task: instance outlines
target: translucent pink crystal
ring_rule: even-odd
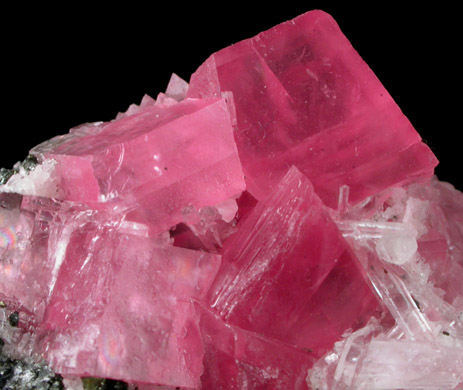
[[[4,351],[14,358],[43,359],[71,384],[78,375],[123,380],[139,390],[172,389],[216,390],[221,389],[309,390],[461,389],[463,385],[463,194],[431,176],[437,160],[372,72],[353,49],[332,18],[321,11],[313,11],[213,54],[191,77],[191,85],[173,74],[166,91],[154,99],[145,95],[139,105],[133,104],[113,121],[84,124],[31,150],[38,159],[16,164],[14,172],[0,170],[0,288],[0,367]]]
[[[318,194],[328,206],[336,207],[339,187],[347,184],[350,188],[350,202],[355,203],[392,185],[400,185],[422,176],[430,177],[438,162],[427,146],[420,142],[420,137],[376,77],[352,47],[330,15],[320,11],[312,11],[215,53],[192,75],[188,97],[220,96],[221,91],[232,91],[236,107],[238,126],[235,136],[241,161],[246,175],[247,189],[260,200],[285,174],[289,166],[295,165],[311,180]]]
[[[200,317],[200,325],[205,351],[204,361],[205,371],[201,378],[201,389],[227,389],[231,390],[254,389],[292,389],[297,390],[308,389],[305,380],[308,368],[312,366],[314,359],[311,354],[288,345],[227,324],[216,315],[199,305],[195,305]]]
[[[18,310],[21,319],[27,320],[26,326],[34,326],[42,320],[54,275],[53,271],[54,265],[53,259],[48,256],[49,246],[53,246],[57,225],[50,226],[50,214],[45,210],[36,214],[21,207],[23,197],[19,195],[1,193],[0,198],[1,209],[0,218],[0,251],[1,255],[0,270],[0,300],[4,301],[11,310]]]
[[[98,222],[84,217],[64,239],[67,244],[57,280],[42,323],[38,331],[39,348],[55,370],[65,375],[94,376],[192,388],[197,386],[202,370],[202,345],[196,318],[190,298],[202,298],[216,273],[220,260],[218,256],[173,247],[142,236],[135,236]]]
[[[366,322],[377,306],[377,302],[356,263],[356,259],[306,177],[293,167],[266,199],[260,201],[237,232],[226,242],[222,251],[223,262],[216,279],[208,294],[208,301],[225,321],[248,330],[311,350],[316,354],[324,353],[347,328],[357,327]]]
[[[149,222],[159,233],[182,221],[182,209],[190,205],[197,207],[211,206],[241,193],[245,187],[230,120],[229,107],[224,99],[189,100],[168,106],[143,104],[137,112],[114,121],[94,125],[90,131],[79,129],[65,136],[57,137],[34,149],[34,153],[57,161],[56,173],[60,178],[60,186],[64,199],[89,202],[118,200],[118,208],[124,207],[128,214],[127,218],[139,222]],[[206,185],[209,191],[204,191]]]

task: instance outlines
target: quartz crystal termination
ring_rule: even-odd
[[[361,263],[365,266],[368,276],[393,320],[378,321],[374,319],[363,328],[346,334],[324,358],[320,359],[310,371],[308,381],[315,389],[391,389],[395,388],[418,389],[449,389],[460,388],[463,380],[463,305],[462,287],[463,273],[461,249],[463,204],[462,194],[451,186],[433,179],[430,184],[417,183],[404,188],[388,190],[347,211],[337,219],[338,225],[346,238],[356,250]]]
[[[111,121],[85,124],[32,149],[30,157],[10,170],[0,170],[0,349],[13,358],[46,362],[65,379],[51,383],[74,390],[87,390],[106,382],[137,390],[172,389],[226,390],[257,389],[369,389],[458,389],[463,387],[463,194],[432,177],[437,160],[378,80],[348,42],[333,19],[323,11],[313,11],[213,54],[192,76],[190,84],[173,74],[166,91],[153,99],[147,96]],[[11,383],[21,378],[8,376]]]

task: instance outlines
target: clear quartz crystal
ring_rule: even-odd
[[[447,261],[455,263],[456,270],[463,262],[462,256],[452,256],[453,238],[456,234],[452,230],[455,225],[459,226],[463,205],[453,202],[457,209],[446,215],[444,209],[453,206],[448,198],[449,190],[455,201],[461,198],[461,193],[434,179],[430,184],[416,184],[404,189],[389,190],[385,193],[369,199],[363,204],[349,210],[338,209],[337,224],[344,236],[355,250],[366,271],[372,286],[394,320],[392,326],[389,318],[374,319],[363,328],[351,334],[346,333],[343,340],[337,343],[332,351],[319,360],[309,372],[307,379],[312,388],[337,390],[352,389],[385,390],[394,389],[453,389],[463,382],[463,322],[460,299],[446,300],[446,292],[434,284],[432,261],[439,256],[439,251],[423,251],[432,236],[436,237],[435,225],[439,227],[439,233],[447,237]],[[345,203],[340,194],[340,205]]]

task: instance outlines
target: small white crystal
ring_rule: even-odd
[[[417,237],[417,231],[411,226],[409,226],[401,232],[389,232],[379,239],[376,246],[376,249],[381,258],[386,261],[393,264],[402,265],[413,259],[418,247],[416,239]]]
[[[54,179],[54,170],[56,165],[56,161],[48,159],[37,165],[32,171],[28,171],[18,164],[14,165],[19,169],[19,172],[13,175],[6,184],[0,186],[0,192],[15,193],[23,195],[39,196],[55,198],[59,198],[60,195],[58,183]]]

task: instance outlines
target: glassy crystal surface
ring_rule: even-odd
[[[59,179],[59,195],[62,199],[86,202],[111,202],[108,207],[122,209],[130,220],[152,224],[159,233],[182,221],[182,209],[191,205],[197,207],[212,206],[242,192],[245,188],[233,134],[228,106],[224,99],[190,99],[170,105],[148,104],[146,98],[137,110],[131,109],[123,116],[111,122],[86,125],[74,129],[67,135],[57,137],[34,148],[32,152],[41,158],[55,161],[54,173]]]
[[[430,177],[437,161],[427,146],[422,143],[418,134],[367,65],[353,48],[331,16],[321,11],[312,11],[213,54],[192,76],[187,96],[194,97],[220,96],[222,91],[232,91],[236,108],[238,126],[235,135],[240,157],[247,180],[247,189],[260,200],[285,174],[289,166],[295,165],[311,180],[318,194],[329,207],[336,207],[339,186],[348,185],[351,190],[350,201],[355,203],[389,186],[403,184],[421,176]]]
[[[210,311],[198,305],[194,305],[200,317],[200,326],[205,347],[204,367],[205,371],[201,379],[201,389],[234,389],[238,390],[247,388],[254,389],[266,388],[275,389],[307,389],[305,378],[307,370],[314,363],[314,357],[309,353],[273,339],[266,338],[252,332],[228,325]]]
[[[201,298],[207,290],[218,268],[221,259],[215,255],[173,247],[168,243],[157,243],[148,237],[136,236],[91,220],[83,219],[67,237],[67,246],[56,283],[45,313],[45,317],[38,330],[38,345],[54,369],[63,374],[109,378],[178,386],[193,387],[197,385],[202,369],[202,348],[196,320],[190,298]]]
[[[251,331],[311,350],[318,354],[340,337],[346,328],[357,327],[366,322],[376,309],[377,302],[358,266],[356,259],[307,178],[293,166],[287,174],[266,199],[260,201],[241,226],[238,232],[227,240],[222,251],[222,266],[208,294],[208,303],[228,322]]]
[[[30,156],[10,169],[0,169],[0,386],[79,390],[111,388],[138,390],[173,389],[276,389],[326,390],[463,389],[463,193],[431,176],[438,161],[333,20],[323,11],[312,11],[211,55],[192,76],[189,84],[173,73],[166,90],[153,98],[147,95],[110,121],[83,124],[32,149]]]

